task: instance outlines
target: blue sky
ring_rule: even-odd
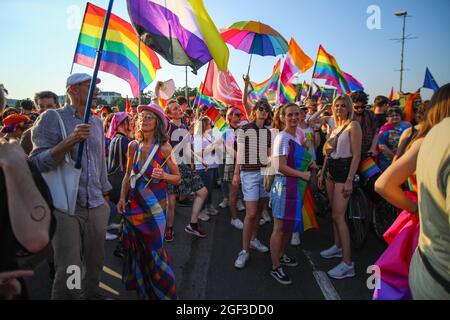
[[[415,1],[409,0],[251,0],[203,0],[218,29],[242,20],[257,20],[270,25],[288,40],[291,36],[314,61],[320,43],[328,52],[335,56],[341,68],[363,83],[372,100],[378,94],[388,94],[392,85],[397,90],[399,86],[399,73],[401,44],[389,39],[401,37],[402,20],[393,14],[399,10],[407,10],[412,17],[407,19],[407,33],[419,38],[406,43],[405,68],[410,70],[404,73],[404,91],[415,90],[422,85],[426,66],[428,66],[439,85],[450,82],[450,43],[448,34],[450,30],[450,1],[444,0]],[[0,60],[0,80],[10,92],[9,98],[33,97],[35,92],[48,89],[63,95],[65,80],[69,74],[86,0],[0,0],[1,43]],[[265,80],[269,75],[277,58],[254,56],[250,73],[251,79],[258,82]],[[249,55],[230,46],[230,56],[229,68],[242,87],[242,75],[247,71]],[[173,66],[161,58],[162,69],[157,72],[156,80],[174,79],[177,86],[185,86],[185,68]],[[100,72],[98,76],[102,77],[101,90],[118,92],[132,96],[127,83],[111,75]],[[381,29],[369,30],[367,26],[369,15],[366,8],[376,4],[380,9]],[[112,12],[129,21],[125,0],[115,0]],[[206,69],[205,65],[196,76],[188,72],[188,85],[195,88],[203,79]],[[299,77],[299,81],[311,81],[312,69]],[[76,65],[73,71],[93,73],[91,69]],[[108,0],[91,0],[92,3],[107,8]],[[424,96],[429,98],[431,91],[424,90]],[[153,89],[155,81],[147,89]]]

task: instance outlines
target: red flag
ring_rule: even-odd
[[[128,98],[128,96],[126,96],[126,108],[125,108],[127,113],[131,113],[131,104]]]
[[[391,89],[388,99],[391,101],[393,100],[394,94],[394,89],[392,86]]]
[[[240,110],[245,117],[243,117],[243,120],[247,119],[246,111],[242,103],[242,92],[239,86],[236,81],[232,75],[229,71],[225,72],[219,71],[217,66],[213,60],[211,60],[208,66],[207,74],[205,78],[205,82],[203,88],[203,95],[213,97],[218,100],[236,107]]]

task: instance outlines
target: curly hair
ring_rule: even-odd
[[[368,95],[363,91],[353,91],[350,96],[354,104],[355,103],[362,103],[365,105],[367,105],[368,101]]]
[[[272,109],[270,105],[267,101],[268,100],[260,99],[262,100],[257,101],[253,107],[251,108],[251,112],[249,117],[250,121],[256,121],[256,110],[261,106],[271,111],[268,112],[268,116],[264,123],[265,126],[270,125],[272,121]]]

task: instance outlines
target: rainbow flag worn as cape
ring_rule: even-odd
[[[130,23],[113,14],[111,14],[103,50],[102,59],[99,70],[112,74],[128,82],[131,88],[134,97],[138,96],[140,91],[143,91],[154,79],[156,74],[156,70],[161,68],[159,60],[155,53],[143,43],[140,48],[141,54],[141,72],[139,75],[138,68],[139,64],[138,55],[138,40],[137,35]],[[106,12],[105,10],[88,2],[86,9],[78,40],[73,62],[93,69],[95,63],[96,55],[99,45]],[[140,89],[137,83],[140,77]]]

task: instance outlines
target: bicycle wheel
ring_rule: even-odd
[[[367,200],[361,188],[357,187],[353,192],[350,198],[348,203],[346,215],[347,223],[349,230],[352,248],[353,246],[356,250],[362,248],[365,242],[368,230],[369,225],[368,212],[369,208]]]
[[[398,209],[387,202],[383,200],[375,204],[374,212],[373,225],[375,234],[380,238],[384,240],[383,235],[394,222],[398,215]]]

